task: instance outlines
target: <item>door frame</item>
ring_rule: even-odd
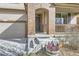
[[[43,33],[43,25],[42,25],[42,14],[37,14],[35,15],[35,31],[36,31],[36,33]],[[37,29],[37,26],[39,26],[39,28]],[[36,19],[37,16],[39,19]],[[39,29],[39,30],[38,30]]]

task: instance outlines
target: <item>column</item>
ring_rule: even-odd
[[[36,34],[35,33],[35,10],[33,4],[28,4],[27,9],[28,7],[27,15],[28,13],[28,35]]]
[[[55,32],[55,7],[50,7],[49,10],[49,34],[54,34]]]

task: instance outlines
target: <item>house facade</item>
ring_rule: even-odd
[[[14,4],[10,4],[6,3],[8,4],[0,4],[0,37],[5,38],[3,37],[7,38],[12,37],[10,38],[15,37],[26,37],[27,33],[30,37],[32,35],[36,36],[34,35],[39,34],[56,35],[59,35],[65,33],[67,28],[74,27],[76,27],[79,31],[79,24],[78,26],[79,22],[79,4],[74,4],[76,3],[71,4],[65,3],[25,3],[25,5],[20,3],[19,4],[15,3]]]
[[[31,35],[42,33],[42,34],[55,35],[63,35],[63,33],[67,32],[67,29],[70,28],[77,28],[78,31],[79,29],[79,24],[78,26],[79,22],[79,4],[74,4],[76,3],[72,4],[64,3],[66,4],[62,3],[57,4],[59,3],[46,3],[48,4],[42,3],[36,3],[32,4],[33,3],[27,5],[28,11],[27,9],[28,13],[27,11],[28,19],[28,34]]]

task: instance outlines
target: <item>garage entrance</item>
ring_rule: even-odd
[[[20,38],[25,37],[25,22],[12,22],[8,21],[6,22],[0,22],[0,38]]]
[[[14,10],[1,10],[0,13],[0,38],[24,38],[25,36],[25,28],[26,20],[26,16],[24,11]]]

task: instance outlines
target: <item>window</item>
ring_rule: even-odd
[[[59,25],[62,24],[69,24],[71,20],[71,13],[67,13],[63,12],[64,13],[56,13],[56,16],[55,25],[56,23],[55,27],[55,31],[58,32],[65,32],[65,25]],[[58,24],[58,25],[57,26],[57,24]]]
[[[68,24],[68,23],[71,18],[71,14],[69,13],[56,13],[56,19],[55,23],[58,24]]]
[[[61,18],[61,13],[56,13],[56,22],[54,23],[59,24],[63,24],[63,18]]]
[[[62,17],[63,21],[63,24],[67,24],[67,15],[68,17],[67,13],[62,13],[61,19]]]

